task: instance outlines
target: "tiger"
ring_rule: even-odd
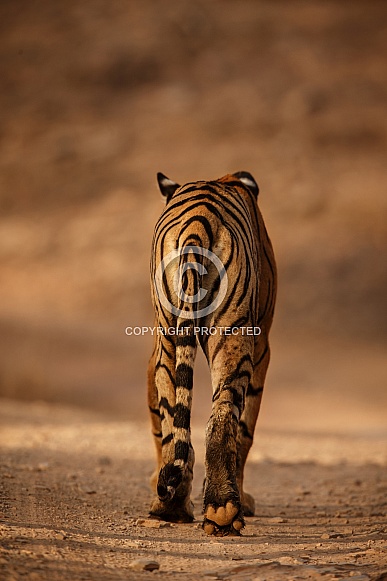
[[[240,171],[213,181],[190,182],[181,186],[161,173],[157,174],[158,185],[166,204],[155,226],[151,254],[151,293],[155,316],[154,346],[148,367],[148,403],[157,455],[157,467],[150,481],[156,494],[150,508],[150,517],[172,522],[193,522],[194,516],[191,495],[195,455],[191,440],[191,410],[193,386],[193,369],[198,344],[203,351],[209,366],[213,393],[211,414],[206,427],[205,442],[205,476],[203,488],[203,529],[206,534],[215,536],[240,535],[245,525],[245,516],[254,516],[255,500],[243,487],[245,463],[252,444],[270,358],[269,333],[272,323],[276,298],[277,272],[273,249],[258,204],[259,187],[250,172]]]

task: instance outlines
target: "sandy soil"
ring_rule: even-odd
[[[203,477],[202,450],[202,430],[194,429],[194,438],[198,455],[194,487],[196,521],[189,525],[178,525],[149,520],[147,511],[150,499],[148,480],[153,467],[153,452],[147,424],[119,421],[75,409],[45,404],[24,404],[3,399],[1,407],[1,539],[0,578],[6,580],[86,580],[141,579],[156,575],[169,579],[197,579],[201,578],[275,580],[285,579],[362,580],[387,578],[387,557],[385,541],[387,536],[386,493],[387,489],[386,470],[387,455],[385,440],[330,436],[259,431],[257,441],[247,473],[247,483],[257,502],[256,516],[248,519],[242,538],[206,538],[200,526],[201,513],[200,486]],[[141,570],[145,566],[153,567],[160,567],[152,572]],[[299,461],[306,453],[309,462]]]
[[[0,395],[9,399],[0,400],[1,488],[1,537],[0,580],[140,579],[159,574],[170,579],[220,578],[241,579],[377,579],[387,567],[382,545],[386,535],[387,394],[386,389],[386,271],[382,256],[387,242],[386,151],[387,5],[379,0],[352,0],[350,7],[339,0],[247,1],[146,0],[125,3],[102,0],[68,2],[3,0],[0,4],[0,106],[2,121],[0,133]],[[150,497],[148,482],[155,460],[146,420],[145,371],[151,348],[149,337],[129,338],[123,333],[126,325],[153,325],[149,293],[149,249],[155,223],[163,207],[154,182],[158,170],[179,181],[210,179],[241,169],[252,171],[261,187],[260,201],[276,252],[280,277],[277,312],[272,335],[273,354],[265,398],[246,480],[257,502],[257,517],[249,519],[243,538],[207,539],[200,528],[200,490],[203,477],[203,429],[210,398],[208,375],[198,365],[195,382],[193,435],[198,458],[194,491],[197,521],[193,525],[166,526],[146,520]],[[159,564],[153,573],[131,568],[140,557]],[[64,403],[116,414],[114,418],[65,406]],[[40,399],[52,404],[25,403]]]

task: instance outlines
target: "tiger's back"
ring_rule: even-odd
[[[204,529],[209,534],[237,534],[244,525],[243,515],[253,514],[255,501],[243,490],[243,468],[251,445],[269,359],[268,337],[274,310],[276,283],[276,272],[273,252],[257,202],[258,186],[250,174],[241,172],[210,182],[189,183],[182,187],[159,174],[160,189],[167,199],[167,205],[156,226],[153,241],[151,265],[152,298],[155,310],[157,328],[175,331],[156,334],[153,354],[148,368],[148,397],[159,464],[154,479],[157,495],[150,512],[167,520],[186,521],[193,518],[190,496],[194,455],[190,439],[190,416],[193,382],[193,367],[198,341],[202,347],[210,367],[213,391],[213,405],[206,436],[206,483],[204,493]]]

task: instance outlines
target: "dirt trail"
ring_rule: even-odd
[[[149,521],[146,517],[150,499],[148,480],[153,467],[153,452],[147,425],[114,420],[75,409],[43,404],[27,404],[4,399],[1,403],[1,537],[0,578],[6,580],[86,580],[141,579],[156,575],[169,579],[239,579],[274,580],[283,579],[362,580],[387,578],[386,455],[385,441],[372,436],[367,439],[260,431],[247,474],[248,490],[253,493],[257,504],[256,517],[249,518],[242,538],[206,538],[200,527],[200,483],[203,477],[202,452],[202,428],[193,430],[199,460],[195,472],[194,495],[197,521],[189,525],[178,525]],[[139,559],[157,563],[160,568],[152,572],[135,569],[145,565]]]

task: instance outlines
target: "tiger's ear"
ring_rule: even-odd
[[[259,189],[258,185],[252,175],[248,172],[244,171],[240,171],[233,174],[236,177],[246,186],[247,186],[252,193],[257,198],[259,193]]]
[[[180,186],[180,185],[174,182],[160,172],[157,172],[157,178],[158,184],[162,195],[166,198],[166,202],[168,202],[175,192]]]

